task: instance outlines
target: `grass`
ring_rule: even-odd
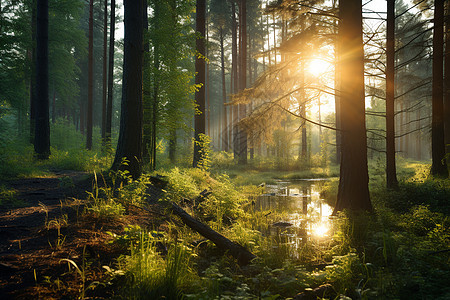
[[[450,231],[449,209],[450,189],[449,180],[429,178],[427,164],[399,159],[398,175],[400,182],[398,191],[385,189],[384,161],[370,161],[370,189],[375,215],[354,216],[344,213],[333,222],[332,239],[325,241],[311,239],[294,247],[286,242],[284,233],[273,237],[268,234],[268,226],[283,215],[250,210],[252,199],[263,191],[260,183],[274,183],[275,179],[290,180],[309,178],[335,177],[339,174],[337,166],[317,167],[306,170],[291,170],[279,171],[273,168],[262,168],[254,166],[228,168],[231,158],[221,153],[212,155],[213,168],[209,171],[187,168],[173,168],[157,171],[168,179],[168,185],[162,201],[171,201],[185,205],[188,211],[217,231],[246,247],[258,256],[249,266],[242,267],[209,242],[199,242],[202,237],[183,226],[179,220],[164,210],[149,216],[147,226],[127,226],[123,232],[111,233],[114,238],[112,245],[121,245],[122,255],[109,266],[104,267],[104,284],[117,298],[138,299],[157,299],[163,297],[170,299],[284,299],[327,283],[332,285],[337,296],[365,299],[445,299],[450,298],[450,290],[446,280],[450,275],[449,259]],[[133,182],[124,174],[110,174],[111,184],[98,177],[87,201],[85,215],[106,222],[112,222],[116,219],[132,224],[132,207],[144,207],[148,198],[146,186],[150,181],[150,173]],[[24,174],[31,174],[34,168],[62,166],[82,168],[101,168],[106,162],[83,150],[56,150],[48,164],[33,161]],[[338,179],[334,178],[324,183],[322,195],[331,206],[336,199]],[[82,280],[81,297],[95,296],[95,288],[86,288],[87,282],[82,277],[90,271],[87,264],[76,269]],[[195,207],[191,202],[205,189],[213,193]],[[1,187],[0,194],[13,200],[14,192]],[[64,237],[58,234],[57,246],[64,246]],[[32,162],[31,151],[26,149],[29,153],[25,161]],[[118,184],[121,178],[128,182],[127,186]],[[160,216],[164,221],[157,224],[155,215]],[[71,181],[60,183],[70,185]]]
[[[258,257],[252,264],[244,268],[237,266],[235,261],[226,256],[219,255],[213,246],[207,242],[202,248],[190,245],[201,237],[177,226],[169,227],[177,233],[170,233],[173,239],[163,238],[164,245],[170,249],[166,257],[156,250],[159,241],[143,229],[135,229],[134,238],[128,242],[130,252],[119,260],[118,268],[125,274],[126,282],[120,290],[134,299],[141,299],[148,295],[155,297],[198,299],[275,299],[293,297],[298,293],[326,283],[331,284],[337,295],[365,299],[402,299],[403,295],[408,295],[409,299],[444,299],[450,295],[445,278],[450,274],[448,247],[450,243],[449,221],[445,199],[449,199],[448,180],[426,179],[423,173],[427,166],[417,163],[405,162],[405,169],[400,170],[401,178],[399,191],[389,191],[384,188],[383,176],[379,170],[372,168],[371,195],[376,215],[355,216],[343,214],[334,222],[333,237],[329,242],[309,241],[297,248],[285,244],[282,239],[268,236],[264,233],[270,220],[261,212],[247,211],[243,209],[248,202],[248,196],[260,193],[261,189],[245,183],[266,181],[272,172],[259,173],[255,170],[246,170],[244,174],[235,171],[236,177],[199,170],[175,168],[162,172],[169,180],[165,201],[179,201],[183,198],[193,199],[204,189],[213,191],[211,198],[202,203],[202,214],[197,216],[212,227],[254,252]],[[323,194],[329,198],[335,197],[338,181],[334,179],[326,182]],[[139,183],[135,183],[126,193],[142,198]],[[286,172],[278,177],[293,178],[306,173]],[[231,215],[234,221],[228,225],[221,222],[223,215]],[[326,267],[314,267],[324,263]],[[188,279],[182,274],[190,274]],[[316,175],[321,173],[313,170]]]
[[[71,124],[63,120],[58,120],[55,124],[51,124],[51,154],[48,160],[42,161],[35,159],[33,146],[29,141],[29,137],[25,134],[17,136],[15,131],[6,125],[0,115],[0,129],[2,129],[1,124],[3,124],[4,130],[1,134],[0,153],[0,180],[7,180],[20,177],[24,178],[45,176],[49,176],[52,170],[71,170],[92,172],[93,170],[100,171],[109,168],[112,162],[113,154],[110,150],[105,156],[99,146],[90,151],[85,149],[85,137]],[[102,145],[98,127],[94,131],[93,144],[96,145]]]
[[[25,203],[17,198],[17,191],[13,189],[9,188],[4,185],[0,185],[0,207],[5,208],[11,208],[20,207],[24,205],[25,205]]]

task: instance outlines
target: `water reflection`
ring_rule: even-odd
[[[280,239],[280,242],[297,245],[308,240],[315,239],[325,239],[331,235],[330,228],[330,217],[333,210],[320,196],[320,190],[325,180],[298,180],[294,181],[281,181],[274,185],[266,185],[266,189],[265,194],[258,196],[254,204],[255,211],[267,211],[272,217],[266,233]]]

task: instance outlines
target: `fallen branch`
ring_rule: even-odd
[[[215,245],[221,249],[228,250],[231,255],[236,258],[240,265],[246,265],[252,261],[256,256],[249,251],[244,247],[230,240],[212,229],[207,225],[197,220],[191,216],[179,206],[173,203],[171,209],[174,214],[181,218],[181,219],[186,225],[214,243]]]
[[[256,256],[249,251],[244,247],[230,240],[212,229],[207,225],[201,222],[190,215],[178,205],[174,203],[171,203],[169,209],[182,220],[183,223],[206,238],[212,241],[220,249],[228,251],[237,260],[240,265],[248,265]],[[158,201],[162,194],[162,190],[166,187],[167,183],[164,177],[160,176],[157,177],[151,176],[152,185],[148,186],[149,195],[154,196],[148,198],[147,201],[152,202],[158,202]],[[197,205],[206,199],[212,192],[205,190],[200,193],[200,194],[194,201],[194,206],[199,206]]]

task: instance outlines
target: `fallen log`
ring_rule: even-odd
[[[182,222],[192,229],[213,242],[220,249],[228,251],[237,260],[240,265],[248,265],[256,256],[249,251],[244,247],[230,240],[214,230],[207,225],[199,221],[190,215],[188,213],[175,203],[171,203],[169,209],[182,220]],[[167,182],[163,176],[152,176],[151,179],[152,184],[147,186],[149,195],[152,196],[147,198],[148,203],[158,203],[158,201],[164,192],[163,189],[167,186]],[[197,203],[202,201],[212,193],[210,191],[204,190],[200,194],[194,201],[194,205]]]
[[[231,255],[238,260],[239,265],[246,265],[250,263],[256,256],[249,251],[244,247],[230,240],[212,229],[207,225],[201,222],[194,218],[185,211],[179,206],[174,203],[172,203],[171,209],[174,214],[181,218],[181,219],[186,225],[214,243],[217,247],[224,250],[228,250]]]

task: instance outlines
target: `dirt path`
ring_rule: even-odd
[[[90,190],[91,182],[87,173],[71,171],[60,171],[44,178],[17,179],[6,183],[8,187],[17,191],[17,199],[23,204],[18,208],[0,208],[0,299],[32,299],[23,295],[25,290],[31,286],[36,285],[45,274],[51,274],[52,260],[60,261],[59,255],[62,249],[58,246],[65,242],[64,230],[68,223],[75,218],[81,203],[75,199],[86,199],[86,190]],[[63,257],[67,258],[67,253],[64,253]]]

